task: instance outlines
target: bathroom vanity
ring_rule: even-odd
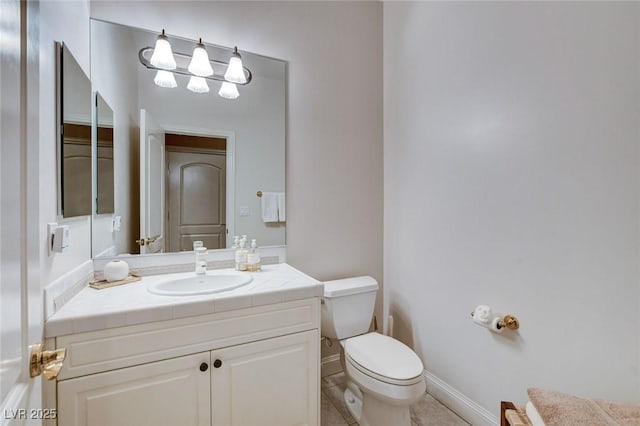
[[[162,280],[183,278],[191,274],[161,275],[146,277],[137,283],[101,290],[86,287],[48,320],[45,331],[49,347],[66,348],[67,356],[60,374],[45,394],[48,401],[57,401],[57,424],[66,426],[183,425],[319,425],[319,331],[322,284],[286,264],[264,266],[264,271],[252,274],[253,280],[245,286],[221,293],[195,296],[164,296],[150,293],[147,289]]]

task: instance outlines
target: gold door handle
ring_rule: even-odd
[[[30,376],[33,377],[43,374],[47,380],[51,380],[57,377],[61,370],[66,354],[66,349],[64,348],[48,351],[50,350],[44,350],[44,345],[40,343],[31,346],[30,359]]]
[[[147,237],[149,238],[144,238],[136,240],[136,243],[141,246],[149,245],[151,243],[155,242],[157,239],[157,237]]]

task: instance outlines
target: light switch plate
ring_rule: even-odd
[[[69,245],[70,229],[68,225],[58,225],[54,230],[53,235],[52,246],[51,251],[58,253],[62,253],[66,251]]]
[[[111,232],[117,232],[121,230],[121,216],[119,215],[115,215],[114,217],[113,215],[112,223]]]

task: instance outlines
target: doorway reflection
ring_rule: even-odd
[[[166,234],[167,238],[167,251],[173,252],[178,251],[192,250],[193,242],[199,240],[209,249],[226,248],[226,138],[196,136],[170,133],[165,133],[165,140],[167,167],[167,194],[166,198],[167,224]]]

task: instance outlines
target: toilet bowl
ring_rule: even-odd
[[[409,406],[420,398],[426,391],[422,362],[410,348],[393,338],[376,333],[369,333],[340,341],[343,347],[344,365],[347,379],[355,384],[360,391],[360,395],[353,391],[353,386],[347,387],[350,391],[345,393],[345,402],[348,409],[361,425],[411,425]]]
[[[426,389],[423,373],[423,364],[416,354],[406,345],[390,337],[375,332],[367,333],[371,319],[378,285],[372,277],[359,277],[349,279],[326,282],[322,307],[322,333],[325,337],[337,339],[342,346],[341,361],[347,380],[347,386],[344,397],[347,408],[361,426],[411,425],[409,406],[423,395]]]

